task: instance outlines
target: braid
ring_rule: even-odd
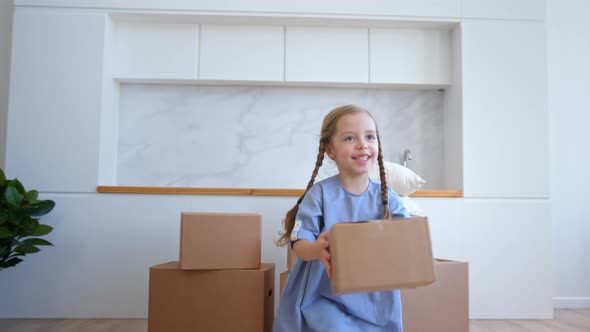
[[[325,146],[326,144],[324,140],[320,140],[316,162],[312,175],[303,194],[299,198],[297,202],[293,208],[287,212],[286,216],[283,223],[284,227],[284,233],[280,233],[280,237],[276,243],[279,246],[285,246],[289,243],[292,231],[294,227],[295,221],[299,206],[308,190],[313,186],[314,182],[319,170],[322,165],[325,152]]]
[[[379,168],[381,185],[382,203],[383,201],[384,212],[383,219],[391,219],[391,213],[389,209],[388,194],[388,190],[387,186],[386,177],[382,154],[382,150],[379,137],[378,138],[378,159],[377,157]]]
[[[308,183],[305,191],[298,201],[299,205],[305,194],[313,185],[320,168],[322,165],[325,152],[325,142],[321,141],[319,145],[317,158],[316,159],[316,164],[309,182]]]

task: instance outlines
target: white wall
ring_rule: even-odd
[[[6,171],[20,177],[24,185],[28,186],[31,173],[44,174],[33,182],[39,191],[52,192],[95,192],[98,174],[98,159],[101,103],[102,99],[103,56],[106,15],[102,13],[72,11],[64,10],[60,11],[17,7],[14,12],[10,91],[6,154]]]
[[[554,282],[554,306],[559,307],[590,307],[590,240],[590,205],[587,191],[590,186],[590,157],[588,146],[590,135],[588,128],[590,121],[590,101],[588,92],[590,72],[590,41],[587,34],[590,30],[590,3],[586,0],[548,0],[547,9],[548,86],[549,90],[550,134],[551,163],[550,168],[552,200],[551,198]]]
[[[286,269],[286,249],[279,250],[273,245],[280,227],[279,221],[294,202],[292,197],[153,195],[111,195],[68,193],[50,194],[44,193],[42,198],[55,200],[56,208],[41,221],[54,226],[54,231],[46,237],[56,247],[44,247],[41,252],[25,257],[24,261],[14,268],[0,271],[0,318],[145,318],[147,314],[149,266],[179,259],[180,211],[216,211],[250,213],[262,213],[262,262],[275,263],[276,281],[278,287],[278,274]]]
[[[7,128],[8,96],[9,89],[11,49],[11,42],[13,10],[14,9],[12,0],[0,0],[0,168],[4,169],[5,161],[6,134]]]

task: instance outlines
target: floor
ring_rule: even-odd
[[[0,331],[5,332],[116,332],[147,332],[147,321],[142,319],[28,319],[0,319]],[[555,309],[554,320],[470,320],[470,332],[499,332],[510,331],[543,332],[551,331],[566,332],[590,332],[590,309]]]

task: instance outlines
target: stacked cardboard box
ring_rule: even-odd
[[[258,269],[261,264],[261,214],[215,213],[191,213],[183,212],[181,216],[180,259],[180,269],[187,270],[230,269]]]
[[[468,284],[468,263],[446,260],[436,260],[435,265],[436,282],[427,286],[418,288],[401,290],[404,331],[409,332],[469,332],[469,307]]]
[[[261,216],[256,214],[196,213],[181,213],[180,260],[150,267],[148,322],[148,332],[173,331],[177,332],[201,330],[206,331],[271,331],[274,315],[274,264],[261,263]]]

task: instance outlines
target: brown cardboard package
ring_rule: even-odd
[[[283,290],[285,285],[287,281],[289,271],[284,271],[280,273],[280,296],[282,296]]]
[[[259,270],[197,270],[191,271],[181,270],[177,261],[150,267],[148,322],[148,332],[155,332],[214,331],[219,332],[232,331],[271,331],[274,315],[274,296],[273,292],[275,271],[274,264],[262,264]]]
[[[196,213],[182,212],[181,217],[180,263],[182,270],[209,269],[260,269],[261,255],[261,214],[223,213]]]
[[[333,225],[329,232],[328,237],[330,244],[331,260],[333,272],[332,285],[332,294],[339,294],[357,292],[378,291],[427,285],[435,280],[432,252],[427,217],[412,217],[405,219],[396,219],[371,222],[341,223]]]
[[[406,332],[469,332],[468,268],[468,264],[464,262],[436,260],[435,265],[436,282],[427,286],[413,289],[401,289],[404,330]]]

